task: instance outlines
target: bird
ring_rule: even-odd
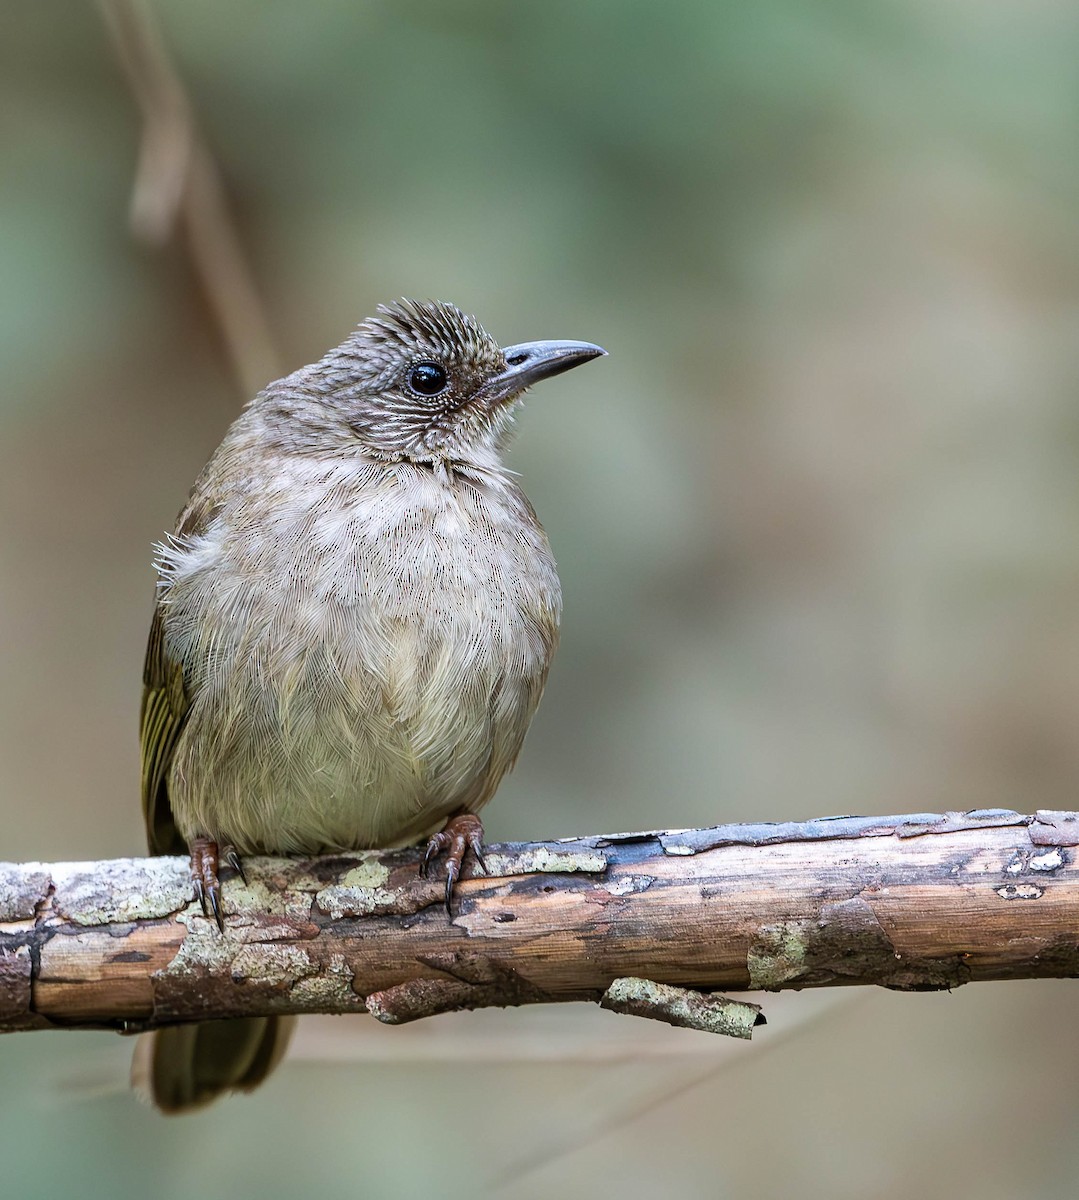
[[[562,592],[546,533],[513,473],[502,462],[522,396],[531,385],[606,354],[600,346],[578,341],[533,341],[501,347],[474,318],[448,302],[401,300],[382,306],[320,360],[268,385],[246,405],[197,479],[172,533],[156,546],[157,591],[145,662],[141,714],[141,790],[149,851],[190,856],[193,897],[223,933],[227,914],[219,878],[223,864],[241,873],[246,854],[306,855],[402,845],[427,838],[422,871],[445,857],[447,908],[466,857],[482,859],[483,827],[477,814],[515,761],[541,697],[559,635]],[[261,1083],[284,1054],[292,1018],[259,1017],[166,1026],[140,1038],[132,1071],[137,1085],[165,1113],[185,1112]]]

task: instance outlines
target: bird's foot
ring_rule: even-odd
[[[209,917],[211,911],[220,932],[225,932],[220,898],[219,869],[219,854],[217,842],[207,837],[196,837],[190,844],[191,865],[190,869],[195,898],[199,903],[204,917]],[[231,851],[234,858],[236,851]]]
[[[445,852],[447,874],[445,899],[447,911],[452,913],[451,904],[454,889],[466,856],[471,853],[480,868],[486,873],[486,868],[483,857],[483,845],[484,829],[479,817],[471,813],[460,813],[449,818],[444,828],[429,839],[420,868],[421,875],[427,877],[431,862]]]

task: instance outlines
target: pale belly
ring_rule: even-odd
[[[406,515],[386,502],[375,508],[353,503],[346,518],[318,509],[276,516],[277,526],[260,524],[261,541],[238,556],[234,538],[206,536],[171,571],[165,610],[165,639],[171,655],[183,662],[190,707],[168,778],[169,799],[180,833],[231,843],[239,852],[300,853],[389,845],[418,838],[456,810],[481,808],[513,763],[540,698],[557,637],[559,598],[554,566],[542,531],[522,542],[514,512],[501,512],[481,496],[478,513],[435,492],[428,511],[412,502]]]

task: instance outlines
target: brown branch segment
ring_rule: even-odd
[[[951,988],[974,980],[1079,975],[1079,813],[1044,812],[1031,816],[995,810],[962,814],[830,819],[797,824],[733,826],[492,847],[486,857],[488,873],[461,881],[452,919],[444,911],[442,881],[417,877],[418,851],[368,852],[304,860],[260,859],[245,862],[248,880],[226,879],[224,935],[192,903],[186,862],[178,858],[0,866],[0,1029],[101,1026],[135,1030],[182,1020],[259,1014],[370,1011],[391,1024],[456,1008],[587,999],[598,1001],[615,980],[631,977],[651,1016],[690,1011],[699,1025],[707,1009],[671,989],[704,992],[870,983],[907,990]],[[671,985],[652,994],[647,982]]]

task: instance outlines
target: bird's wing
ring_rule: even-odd
[[[168,794],[167,780],[173,754],[188,712],[189,698],[185,690],[183,666],[169,655],[164,640],[164,606],[160,600],[155,607],[144,665],[140,727],[142,803],[150,853],[158,854],[187,853],[187,844],[176,827]],[[191,498],[179,517],[175,536],[182,539],[200,535],[218,510],[197,484]]]
[[[141,780],[142,801],[149,849],[153,853],[185,853],[187,845],[176,829],[168,796],[167,777],[173,753],[187,713],[188,705],[181,664],[170,659],[164,645],[164,610],[160,601],[155,608],[144,666],[140,732],[142,769]]]

